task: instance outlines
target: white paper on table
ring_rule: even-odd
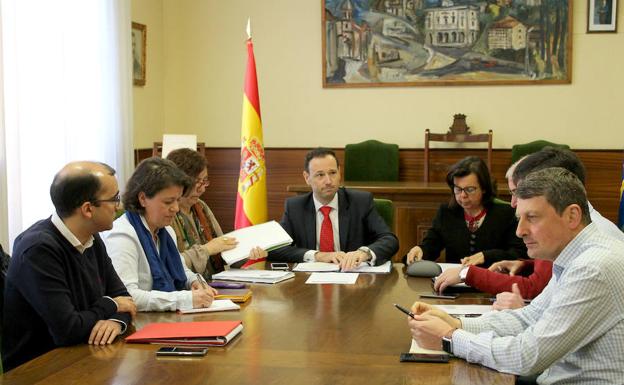
[[[434,305],[437,307],[452,315],[480,315],[484,314],[493,310],[492,305]]]
[[[392,261],[388,261],[382,265],[376,266],[369,266],[366,262],[362,263],[356,268],[352,270],[349,270],[350,272],[367,273],[385,274],[390,273],[392,266]]]
[[[409,353],[433,354],[439,354],[448,355],[450,354],[442,350],[436,350],[426,349],[419,346],[417,342],[413,339],[412,338],[412,342]]]
[[[170,152],[177,149],[186,148],[196,151],[197,149],[197,135],[185,135],[163,134],[163,142],[161,156],[164,160]]]
[[[465,266],[459,263],[438,263],[442,270],[442,272],[446,271],[448,269],[461,267]],[[469,286],[462,282],[450,286],[453,287],[460,287],[464,288],[469,287]]]
[[[290,245],[293,241],[287,232],[275,221],[270,221],[265,223],[244,228],[239,229],[223,235],[225,237],[234,237],[238,242],[237,246],[233,249],[224,251],[220,254],[227,264],[231,264],[247,258],[251,249],[257,246],[267,251],[280,247]]]
[[[306,284],[355,284],[359,275],[358,273],[341,273],[328,272],[324,273],[312,273],[306,282]]]
[[[182,309],[179,312],[183,314],[193,313],[210,312],[214,312],[232,310],[239,310],[240,306],[228,299],[222,300],[214,300],[210,306],[206,308],[202,308]]]
[[[306,262],[304,263],[298,263],[292,271],[297,272],[337,272],[340,270],[340,266],[338,264],[323,262]]]

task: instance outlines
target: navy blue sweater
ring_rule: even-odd
[[[100,236],[95,234],[94,245],[81,254],[63,237],[49,218],[36,223],[17,237],[5,282],[3,325],[2,354],[4,370],[9,370],[23,363],[58,347],[88,342],[88,338],[94,325],[100,320],[115,319],[130,325],[131,318],[129,313],[116,313],[116,303],[107,297],[130,296],[116,273]]]

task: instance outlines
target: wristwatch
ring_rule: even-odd
[[[442,338],[442,349],[446,352],[452,355],[453,353],[452,335],[457,328],[454,328],[444,336]]]
[[[468,273],[469,267],[470,266],[465,266],[467,267],[462,268],[459,273],[459,277],[461,281],[461,282],[465,282]]]
[[[452,343],[452,339],[453,338],[444,336],[443,338],[442,336],[442,349],[446,352],[450,354],[453,354]]]

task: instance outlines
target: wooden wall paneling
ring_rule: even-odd
[[[610,220],[616,221],[619,202],[619,190],[624,152],[616,150],[575,150],[587,168],[587,186],[589,199],[597,210]],[[240,148],[206,148],[206,156],[210,164],[209,176],[211,183],[203,197],[213,210],[225,232],[233,229],[233,225],[240,157]],[[302,175],[304,157],[308,150],[303,148],[266,148],[268,204],[269,218],[277,220],[281,219],[285,198],[295,195],[286,191],[288,185],[304,183]],[[421,233],[425,226],[423,218],[431,218],[430,205],[434,202],[415,202],[401,210],[397,210],[397,222],[406,223],[406,228],[396,231],[416,234]],[[422,149],[400,149],[400,181],[423,181],[423,161],[424,157]],[[485,156],[486,149],[433,149],[431,154],[433,163],[449,165],[467,155]],[[492,174],[497,181],[500,191],[506,191],[506,182],[504,175],[510,164],[511,150],[494,150],[493,157]],[[436,166],[432,181],[443,181],[445,173],[443,166]],[[137,162],[151,155],[151,149],[140,149],[135,151]],[[341,165],[344,161],[344,149],[335,149]],[[409,245],[401,245],[402,252]]]

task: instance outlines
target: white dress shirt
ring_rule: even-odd
[[[113,265],[122,281],[126,286],[136,305],[138,311],[174,311],[178,309],[189,309],[193,307],[191,290],[187,290],[169,292],[152,290],[153,281],[148,261],[135,229],[129,222],[125,214],[114,222],[113,229],[104,235],[104,241]],[[180,256],[187,280],[187,289],[193,281],[197,279],[195,274],[188,268]],[[168,225],[165,229],[176,243],[175,231]],[[145,218],[141,216],[142,223],[149,230]]]
[[[500,371],[522,375],[542,373],[537,380],[541,384],[608,384],[621,383],[624,376],[624,265],[624,243],[603,233],[593,222],[580,232],[562,251],[553,264],[553,275],[544,291],[525,308],[488,313],[478,318],[462,318],[462,327],[452,334],[453,353],[471,362],[479,363]]]

